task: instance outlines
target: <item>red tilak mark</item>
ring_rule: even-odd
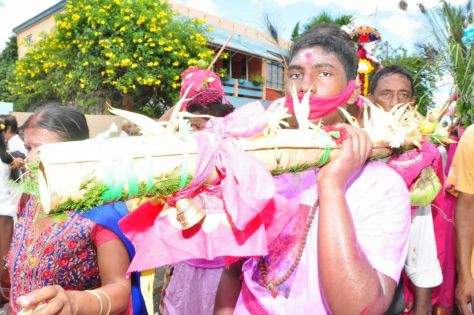
[[[308,52],[305,53],[305,55],[307,62],[310,62],[312,57],[312,53],[308,51]]]

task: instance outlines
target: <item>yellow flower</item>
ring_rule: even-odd
[[[126,58],[124,59],[122,59],[120,63],[120,64],[122,67],[126,67],[130,65],[131,63],[130,59]]]
[[[82,64],[85,66],[89,65],[89,63],[90,62],[86,61]]]
[[[137,21],[137,25],[141,25],[142,24],[146,21],[146,17],[144,16],[140,16],[138,20]]]
[[[85,84],[84,83],[80,83],[80,86],[83,90],[85,86]]]
[[[179,62],[178,61],[174,61],[172,64],[172,66],[176,67],[179,66]]]
[[[80,15],[79,15],[76,13],[75,12],[72,16],[72,20],[75,22],[79,20],[80,19]]]

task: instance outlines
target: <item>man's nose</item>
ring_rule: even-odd
[[[306,93],[307,91],[311,89],[311,94],[315,94],[316,87],[315,86],[313,78],[309,75],[305,74],[301,80],[298,88],[298,92]]]

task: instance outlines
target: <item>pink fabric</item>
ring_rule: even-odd
[[[445,172],[449,170],[453,155],[457,144],[451,144],[448,150],[448,159],[445,167],[443,167],[439,151],[433,144],[429,144],[437,149],[434,153],[432,166],[445,189],[442,189],[435,199],[432,204],[432,211],[435,236],[439,262],[443,273],[443,282],[432,290],[432,306],[454,307],[455,274],[455,238],[454,223],[456,198],[444,190],[448,188],[445,184]],[[414,301],[414,294],[415,288],[408,278],[404,273],[404,290],[405,304]]]
[[[434,164],[439,162],[440,154],[436,146],[426,141],[422,143],[421,150],[416,148],[405,152],[399,155],[391,157],[387,162],[388,166],[395,170],[404,180],[408,188],[411,187],[418,177],[423,169]],[[434,171],[437,167],[433,167]]]
[[[118,239],[119,239],[117,235],[111,231],[105,228],[98,224],[94,224],[93,228],[92,229],[92,239],[94,243],[97,248],[103,244],[111,240]]]
[[[433,144],[427,141],[422,143],[421,149],[415,148],[405,152],[397,156],[393,156],[388,160],[387,165],[396,171],[403,179],[409,189],[413,186],[424,168],[431,166],[435,172],[442,185],[444,182],[444,178],[441,155],[437,147]],[[441,190],[433,201],[434,204],[442,208],[444,201],[444,190]],[[414,213],[417,207],[412,207],[412,216]]]
[[[234,256],[241,257],[267,254],[267,241],[264,227],[259,219],[256,224],[241,232],[232,228],[224,222],[227,220],[221,197],[203,192],[193,199],[200,202],[202,208],[208,213],[204,221],[192,228],[184,231],[175,223],[175,215],[171,213],[158,215],[162,207],[159,205],[155,206],[150,203],[146,203],[121,220],[120,225],[122,230],[135,246],[136,254],[127,272],[146,270],[189,259],[200,258],[210,260],[222,256]],[[202,226],[208,224],[205,220],[214,220],[215,224],[210,230],[204,231]],[[146,224],[142,224],[146,220]]]
[[[408,192],[401,178],[384,164],[377,162],[369,162],[360,174],[356,176],[348,186],[346,192],[346,199],[351,212],[359,244],[374,268],[397,282],[405,262],[410,221]],[[243,265],[243,288],[233,314],[327,314],[331,312],[325,304],[319,283],[318,265],[317,216],[307,239],[307,243],[299,264],[293,276],[293,280],[286,289],[279,288],[277,297],[273,298],[259,281],[258,259],[250,259]],[[316,197],[316,172],[305,172],[303,180],[300,174],[295,174],[289,184],[290,174],[285,174],[285,180],[283,190],[276,179],[277,190],[280,196],[284,195],[289,199],[294,199],[306,207],[297,207],[296,212],[307,208],[314,203]],[[274,267],[268,270],[268,274],[271,279],[284,269],[285,264],[291,262],[293,246],[289,245],[289,252],[281,251],[280,257],[274,257],[275,262]],[[285,241],[285,237],[292,236],[286,232],[277,236],[268,249],[271,253]],[[294,186],[302,190],[298,191]]]
[[[314,96],[310,96],[309,100],[310,106],[310,110],[309,119],[314,119],[321,118],[333,112],[338,108],[345,104],[350,98],[356,86],[356,81],[350,80],[347,85],[343,92],[337,96],[326,98]],[[292,95],[286,94],[286,105],[289,109],[289,111],[292,115],[294,112],[294,107]],[[301,103],[302,98],[303,100],[304,93],[299,93],[298,98]]]
[[[190,259],[184,262],[191,266],[198,268],[206,268],[211,269],[224,267],[225,265],[225,261],[223,257],[218,257],[212,260],[200,259]]]
[[[190,184],[186,187],[172,196],[167,202],[172,205],[178,200],[185,197],[193,197],[198,190],[216,169],[221,180],[220,186],[225,204],[225,209],[231,220],[231,224],[240,231],[244,230],[251,221],[256,218],[274,194],[274,187],[271,183],[273,179],[264,164],[244,151],[236,147],[231,138],[252,137],[262,133],[266,125],[266,118],[263,106],[258,102],[245,105],[223,118],[211,118],[206,125],[206,131],[211,131],[215,135],[214,139],[203,133],[196,133],[199,151],[199,157],[197,170]]]
[[[433,214],[437,216],[440,219],[434,218],[435,231],[443,230],[443,225],[445,228],[444,233],[436,233],[437,243],[441,244],[438,257],[442,268],[443,276],[443,283],[438,287],[433,289],[432,296],[433,305],[448,307],[453,307],[454,305],[455,282],[456,278],[455,253],[455,233],[454,226],[455,210],[457,198],[449,193],[445,193],[443,212],[439,210],[434,210]],[[449,145],[447,152],[448,152],[448,156],[444,170],[445,172],[445,176],[447,176],[452,162],[457,145],[457,143]],[[459,138],[452,138],[458,142]],[[449,185],[445,185],[447,190]]]
[[[188,265],[187,263],[182,262],[174,265],[170,282],[163,297],[163,315],[208,315],[213,314],[216,293],[220,280],[222,272],[225,268],[199,268]]]
[[[162,205],[145,204],[121,220],[120,225],[122,230],[135,246],[136,254],[129,268],[129,272],[149,269],[193,258],[211,260],[220,256],[234,256],[238,257],[263,255],[267,253],[267,237],[272,238],[274,234],[271,226],[280,226],[285,220],[285,215],[280,212],[288,206],[283,200],[273,198],[275,192],[272,177],[261,162],[237,148],[230,137],[250,137],[262,132],[266,122],[263,107],[259,104],[252,103],[238,109],[224,118],[211,118],[207,126],[208,131],[213,131],[213,136],[200,131],[196,136],[199,146],[197,171],[191,183],[168,199],[168,204],[172,205],[181,198],[193,198],[194,202],[208,213],[204,221],[190,229],[183,231],[173,223],[175,219],[171,213],[159,215],[162,209]],[[220,179],[220,184],[215,183],[203,189],[202,185],[212,173],[216,168]]]

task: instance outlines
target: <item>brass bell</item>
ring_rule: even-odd
[[[183,230],[189,229],[199,223],[206,215],[205,211],[199,207],[195,205],[191,199],[187,198],[184,198],[177,201],[175,207],[177,211],[176,216],[177,214],[177,220],[181,225]]]

